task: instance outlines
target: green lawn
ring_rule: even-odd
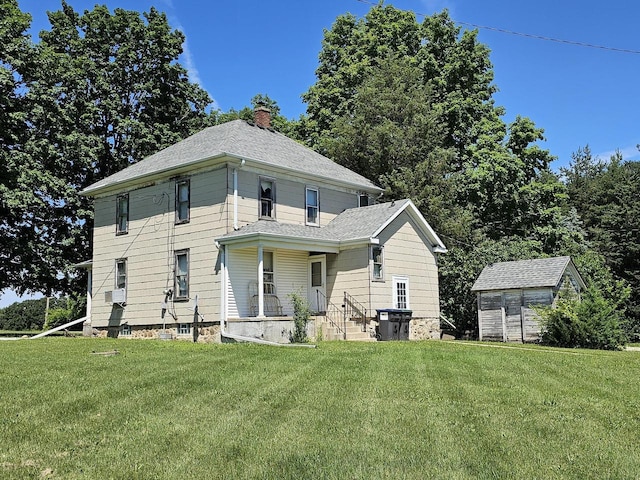
[[[325,341],[316,349],[279,348],[255,345],[207,345],[177,342],[67,338],[0,342],[0,478],[121,479],[243,479],[344,479],[613,478],[637,478],[640,473],[640,352],[604,352],[533,347],[503,348],[470,343],[420,342],[345,343]],[[112,357],[91,354],[114,349],[121,353]]]

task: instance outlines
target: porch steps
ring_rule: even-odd
[[[361,324],[359,324],[349,319],[346,323],[346,340],[349,341],[376,342],[376,339],[370,336],[369,332],[363,332]],[[329,321],[326,320],[321,323],[324,340],[345,340],[342,331],[339,331],[337,327],[331,325]],[[342,324],[340,328],[343,328]]]

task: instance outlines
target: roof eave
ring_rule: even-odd
[[[392,215],[373,233],[372,237],[376,237],[394,220],[403,212],[409,208],[409,213],[418,223],[421,226],[427,237],[432,242],[432,248],[435,253],[447,253],[447,248],[421,213],[410,199],[407,199],[404,205],[400,208]]]
[[[91,197],[115,191],[122,190],[123,188],[135,186],[139,184],[170,177],[169,172],[174,175],[188,170],[192,167],[199,164],[203,164],[210,161],[213,163],[221,158],[232,156],[224,152],[215,155],[187,162],[178,166],[174,166],[165,168],[123,180],[93,188],[90,186],[82,190],[79,194],[84,196]]]
[[[221,237],[214,240],[220,245],[242,247],[256,246],[259,244],[286,246],[292,249],[314,251],[322,251],[328,253],[338,253],[340,249],[338,240],[316,239],[308,238],[304,237],[261,232],[262,233],[251,232],[249,233],[236,235],[227,238]]]

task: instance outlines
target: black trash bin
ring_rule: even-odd
[[[412,317],[412,311],[405,309],[377,309],[378,331],[376,336],[378,340],[386,341],[391,340],[409,340],[409,324]]]

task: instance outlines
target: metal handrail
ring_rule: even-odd
[[[338,332],[342,334],[344,340],[346,340],[346,317],[344,314],[344,310],[331,302],[327,299],[326,295],[316,289],[316,300],[318,306],[323,305],[325,306],[325,316],[329,322]],[[340,317],[342,317],[343,327],[340,326]],[[322,300],[322,303],[319,301]]]
[[[359,302],[345,290],[344,295],[344,299],[345,317],[351,319],[362,319],[363,331],[366,331],[367,313],[367,309]]]

